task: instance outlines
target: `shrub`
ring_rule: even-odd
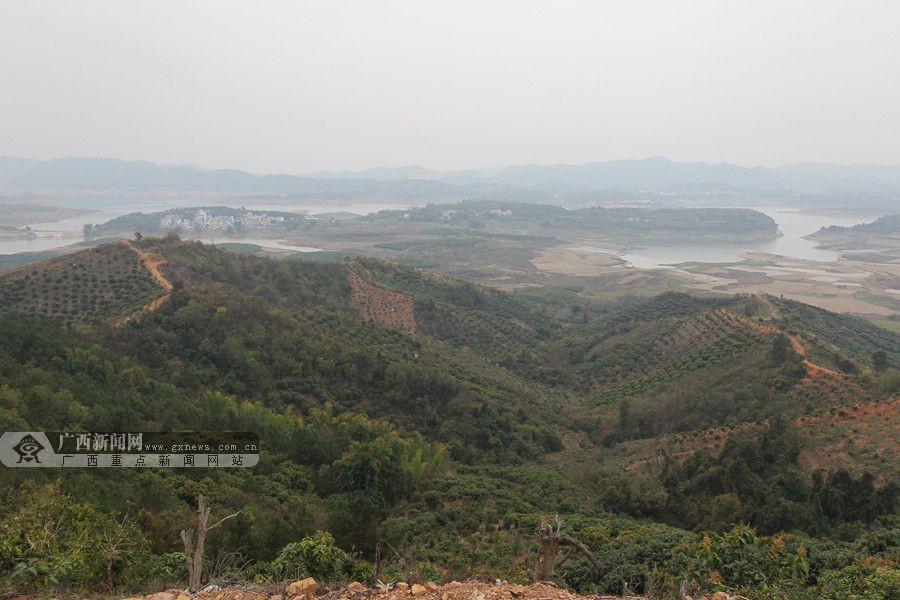
[[[122,577],[126,587],[137,587],[152,583],[154,588],[161,588],[166,586],[183,585],[188,578],[187,561],[183,552],[172,552],[160,554],[151,554],[142,560],[133,562],[126,570]]]
[[[320,531],[297,542],[289,544],[280,550],[270,567],[273,574],[280,577],[296,577],[307,575],[323,581],[335,581],[347,579],[368,579],[370,575],[366,564],[356,560],[344,551],[334,545],[334,539],[329,533]]]
[[[900,569],[875,564],[868,562],[857,562],[852,565],[839,570],[826,571],[819,578],[819,584],[815,591],[816,597],[822,600],[896,600],[898,591],[900,587]]]
[[[0,567],[11,573],[11,578],[23,585],[43,588],[60,586],[97,587],[103,582],[111,587],[121,571],[128,567],[128,560],[139,554],[143,544],[143,535],[132,521],[118,522],[110,515],[87,503],[79,503],[61,493],[59,484],[24,489],[21,506],[6,515],[0,523]]]

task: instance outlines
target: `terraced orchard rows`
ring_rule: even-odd
[[[601,378],[595,398],[597,403],[609,403],[648,392],[689,373],[712,367],[736,358],[753,346],[761,344],[772,334],[723,308],[717,308],[686,319],[678,323],[664,324],[654,328],[641,328],[638,336],[646,339],[632,343],[613,339],[597,346],[589,356],[598,370]]]
[[[86,322],[101,322],[126,316],[140,309],[166,292],[136,253],[126,242],[107,245],[33,265],[29,265],[0,274],[0,311],[24,315],[53,317],[65,323]]]

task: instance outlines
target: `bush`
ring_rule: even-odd
[[[819,584],[815,591],[816,597],[822,600],[896,600],[900,586],[900,570],[883,565],[876,565],[871,563],[857,562],[850,566],[839,570],[826,571],[819,577]]]
[[[62,493],[58,484],[22,488],[21,504],[6,515],[0,523],[0,567],[11,574],[12,580],[29,587],[47,588],[60,586],[97,588],[102,582],[112,588],[121,573],[143,549],[143,536],[132,520],[124,520],[120,522],[89,503],[78,503]]]
[[[739,526],[722,535],[706,535],[698,546],[694,568],[698,580],[716,586],[750,589],[763,589],[776,584],[781,586],[804,585],[810,569],[805,546],[801,543],[787,544],[784,536],[766,537],[757,536],[754,530],[746,526]]]
[[[187,562],[184,552],[172,552],[160,554],[152,554],[140,561],[133,562],[126,570],[123,576],[126,587],[134,588],[149,585],[154,588],[162,588],[166,586],[183,585],[188,578]]]
[[[297,542],[289,544],[280,550],[270,566],[271,572],[280,578],[295,578],[304,575],[311,576],[319,580],[332,581],[351,579],[368,579],[371,575],[367,564],[356,560],[344,551],[334,545],[334,539],[329,533],[320,531]]]

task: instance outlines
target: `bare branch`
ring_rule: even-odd
[[[557,558],[554,568],[559,566],[565,562],[570,556],[572,551],[571,548],[567,548],[563,554]]]
[[[604,567],[585,545],[578,540],[566,534],[560,534],[559,538],[561,543],[568,544],[587,558],[592,564],[598,572],[603,571]]]
[[[211,526],[208,526],[206,529],[207,532],[212,530],[222,525],[222,523],[229,519],[233,518],[239,515],[241,511],[238,511],[234,513],[223,518]]]
[[[574,551],[584,555],[592,564],[597,571],[603,571],[603,566],[585,545],[577,539],[562,532],[562,520],[557,514],[552,523],[542,519],[537,531],[537,535],[541,548],[535,569],[534,581],[543,581],[551,578],[554,570],[568,560]],[[562,545],[569,546],[561,553],[559,552]]]

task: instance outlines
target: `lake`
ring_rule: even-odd
[[[226,206],[234,208],[246,207],[255,210],[307,213],[347,212],[362,215],[387,210],[408,209],[410,204],[386,203],[348,203],[326,204],[319,202],[287,205],[281,204],[251,204],[245,199],[232,200],[219,197],[206,201],[194,197],[186,199],[163,199],[151,201],[142,201],[138,204],[133,201],[126,203],[105,201],[89,203],[79,202],[66,202],[74,208],[92,208],[90,213],[58,221],[35,224],[31,227],[42,237],[32,240],[0,240],[0,256],[22,252],[36,252],[63,247],[82,240],[81,232],[84,225],[89,223],[98,224],[132,212],[150,213],[180,207],[207,206]],[[318,251],[318,248],[285,245],[274,239],[227,239],[223,236],[196,238],[201,240],[215,243],[230,242],[251,243],[270,248],[299,251]]]
[[[627,247],[617,254],[637,268],[664,268],[683,262],[720,263],[741,261],[747,251],[770,253],[808,260],[828,262],[837,260],[839,253],[815,247],[817,243],[802,237],[818,231],[821,227],[831,225],[848,226],[875,220],[879,215],[848,217],[797,212],[791,209],[775,209],[771,207],[747,207],[767,214],[777,223],[783,235],[774,240],[759,242],[662,245],[649,245],[637,247]]]
[[[772,241],[745,243],[720,243],[636,246],[623,248],[618,254],[634,266],[640,268],[664,268],[682,262],[704,262],[708,263],[735,262],[742,260],[746,251],[764,252],[810,260],[830,262],[837,259],[838,253],[814,247],[817,243],[802,238],[824,226],[833,225],[851,225],[873,220],[879,215],[848,217],[797,212],[791,209],[777,209],[770,207],[747,207],[765,213],[775,220],[783,235]],[[95,203],[90,205],[97,208],[91,213],[59,221],[33,225],[35,231],[56,235],[30,240],[0,241],[0,254],[49,250],[80,241],[82,226],[88,223],[101,223],[135,210],[135,204],[132,200],[126,205],[120,202]],[[137,210],[147,213],[183,206],[220,205],[236,207],[245,206],[258,210],[315,213],[344,211],[360,215],[381,211],[409,208],[412,204],[396,203],[328,203],[315,202],[288,205],[272,204],[248,204],[246,199],[231,201],[220,197],[211,199],[205,203],[195,197],[187,199],[168,198],[141,202]],[[266,247],[298,251],[317,251],[313,247],[285,245],[274,239],[245,238],[233,240],[217,236],[198,238],[204,241],[253,243]],[[598,251],[610,252],[609,248],[597,248]]]

